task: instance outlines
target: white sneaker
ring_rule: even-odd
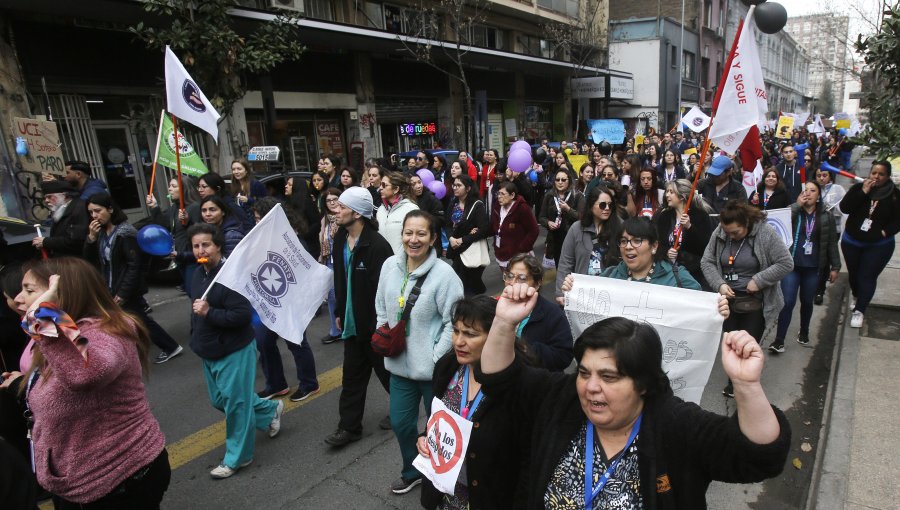
[[[221,464],[212,470],[210,472],[211,477],[215,479],[224,479],[232,476],[236,473],[238,469],[248,466],[252,463],[252,458],[246,462],[242,464],[237,468],[232,468],[226,465]]]
[[[284,400],[278,400],[277,405],[274,416],[268,427],[268,436],[272,438],[276,437],[280,431],[281,425],[281,418],[283,414],[284,410]]]
[[[862,312],[854,310],[852,314],[850,323],[850,327],[855,328],[860,328],[863,323],[864,315]]]

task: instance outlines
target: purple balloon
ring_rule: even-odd
[[[531,145],[527,142],[523,140],[519,140],[514,142],[511,147],[510,152],[520,149],[527,150],[530,154],[531,150]]]
[[[417,171],[416,174],[421,180],[424,185],[427,186],[435,180],[434,175],[430,170],[424,168]]]
[[[436,180],[431,180],[433,181],[427,184],[428,189],[431,190],[438,199],[443,199],[446,195],[447,189],[444,183]]]
[[[526,171],[532,164],[532,159],[530,150],[515,149],[510,154],[507,161],[507,167],[515,172],[520,173]]]

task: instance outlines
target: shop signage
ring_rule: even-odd
[[[264,162],[277,161],[280,153],[280,148],[277,146],[257,146],[251,148],[248,153],[248,161],[255,162]]]
[[[606,76],[599,76],[601,77],[575,78],[571,79],[572,98],[578,99],[585,98],[606,98]]]
[[[336,120],[330,120],[326,121],[316,121],[316,132],[319,149],[322,155],[334,154],[340,157],[344,157],[344,148],[340,122]]]
[[[403,136],[416,136],[421,135],[432,136],[437,134],[436,122],[429,122],[427,123],[406,123],[400,124],[400,134]]]
[[[610,76],[609,99],[624,99],[631,100],[634,96],[634,82],[632,78]]]
[[[39,173],[45,172],[56,175],[64,175],[64,160],[56,124],[54,122],[24,118],[13,118],[12,126],[13,136],[17,138],[22,138],[27,148],[27,154],[18,157],[24,171]]]

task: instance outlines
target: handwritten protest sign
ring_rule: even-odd
[[[723,319],[718,312],[718,294],[714,293],[602,277],[573,274],[574,282],[572,290],[566,294],[565,310],[575,338],[579,337],[585,329],[603,319],[610,317],[623,317],[652,324],[660,336],[663,352],[663,369],[667,374],[676,395],[688,401],[699,403],[717,354]]]
[[[592,139],[595,143],[599,143],[605,140],[611,144],[623,144],[626,133],[624,123],[621,119],[602,119],[600,120],[588,120],[587,122]]]
[[[27,154],[18,157],[24,171],[37,173],[46,172],[55,175],[64,175],[64,159],[60,144],[57,127],[54,122],[23,118],[13,118],[13,135],[17,138],[23,138],[28,150]]]
[[[430,453],[430,460],[419,455],[414,459],[413,464],[438,490],[446,494],[454,494],[455,485],[463,465],[473,424],[448,408],[438,399],[434,397],[431,407],[432,413],[428,421],[426,431],[426,440]]]

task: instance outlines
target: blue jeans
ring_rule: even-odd
[[[329,335],[333,337],[339,337],[343,331],[337,327],[335,314],[336,302],[334,285],[328,292],[327,303],[329,314]],[[333,262],[329,261],[327,264],[327,268],[333,269]]]
[[[203,360],[203,369],[210,401],[214,408],[224,412],[226,425],[225,455],[222,464],[234,469],[253,458],[256,430],[266,430],[274,417],[277,403],[260,399],[253,390],[255,375],[255,341],[251,341],[247,346],[220,359],[214,360]]]
[[[419,402],[423,402],[425,407],[426,415],[430,415],[430,407],[432,399],[432,381],[418,381],[391,374],[390,379],[390,418],[392,427],[400,448],[403,466],[401,476],[408,481],[422,476],[412,463],[418,453],[416,445],[418,434]]]
[[[895,247],[895,242],[890,242],[883,245],[862,247],[842,241],[841,248],[847,267],[851,291],[856,300],[855,310],[865,313],[867,307],[874,295],[878,277],[892,257]]]
[[[800,317],[800,333],[809,335],[809,327],[813,310],[813,302],[818,287],[819,271],[818,267],[795,267],[781,282],[781,287],[784,298],[784,305],[779,315],[775,342],[783,341],[790,325],[794,308],[799,294],[801,304]]]
[[[254,332],[260,356],[260,362],[265,381],[265,390],[280,391],[289,387],[284,375],[283,365],[277,343],[279,336],[264,326],[255,315],[253,323]],[[311,391],[318,388],[319,384],[316,375],[316,369],[314,356],[304,332],[302,344],[298,345],[289,341],[285,341],[293,357],[300,389],[304,391]]]

